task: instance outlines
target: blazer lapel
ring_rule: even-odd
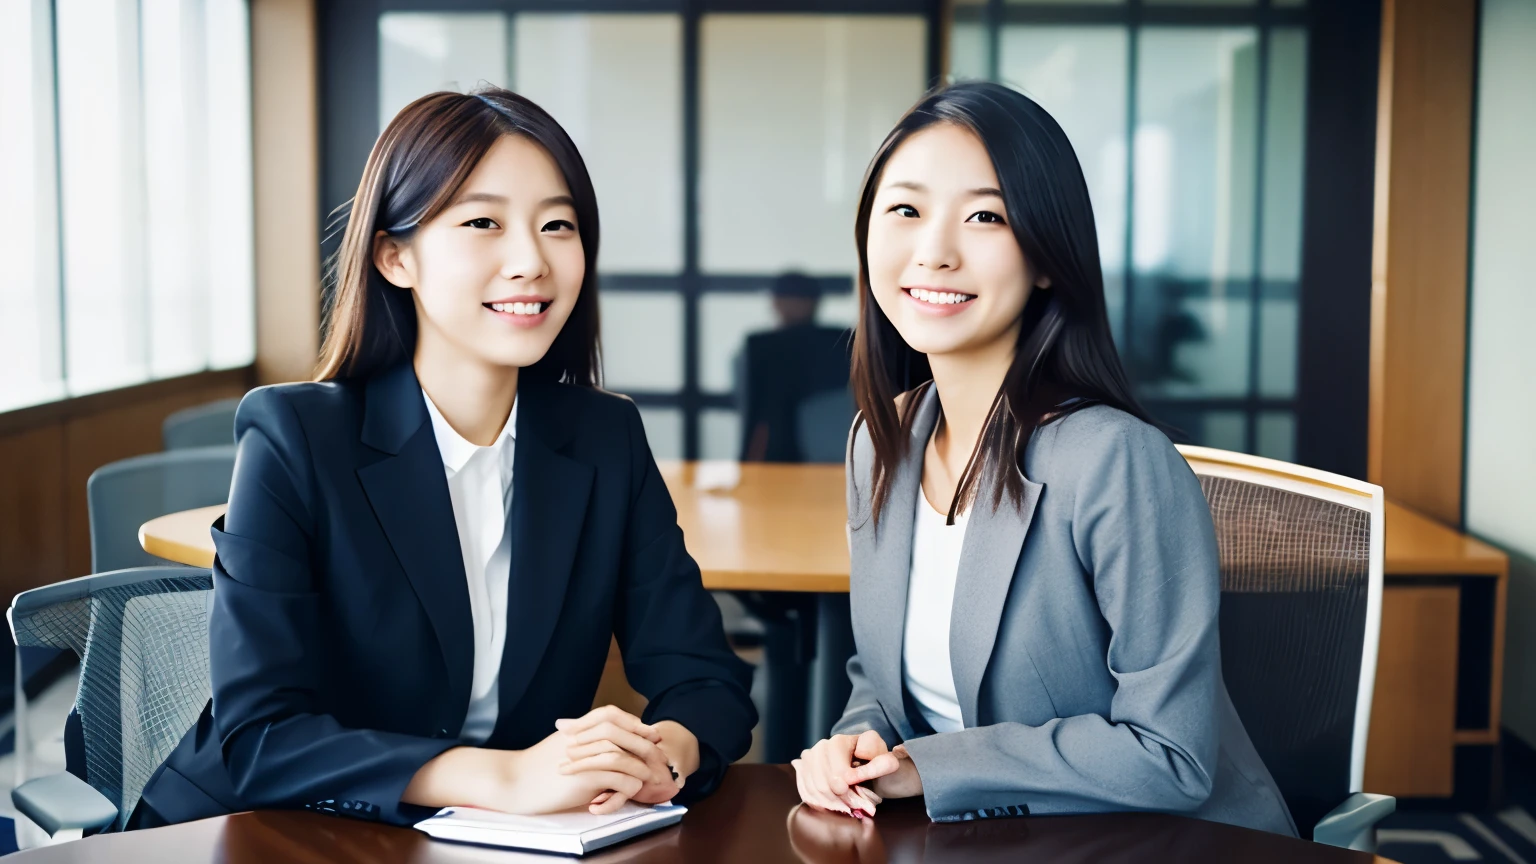
[[[990,660],[1009,590],[1043,485],[1027,480],[1016,466],[1006,465],[1001,469],[1016,471],[1023,483],[1022,500],[1016,505],[1006,494],[994,508],[992,492],[995,481],[990,475],[979,486],[966,527],[951,612],[950,639],[951,668],[964,724],[968,729],[979,725],[978,700],[983,678]]]
[[[853,562],[868,561],[852,578],[851,597],[857,645],[868,646],[866,668],[871,671],[888,716],[897,722],[904,738],[912,734],[905,707],[902,661],[911,562],[915,509],[920,493],[924,451],[936,423],[939,406],[935,391],[929,386],[917,411],[907,455],[899,462],[892,477],[890,492],[877,527],[873,525],[854,542],[867,544],[852,555]]]
[[[473,629],[465,571],[442,459],[427,414],[420,387],[409,361],[398,365],[368,382],[362,442],[388,455],[379,461],[359,468],[357,472],[375,514],[432,625],[442,653],[454,706],[462,715],[469,703],[473,665]]]
[[[513,475],[513,496],[507,524],[511,540],[511,570],[508,591],[507,628],[499,684],[498,730],[505,724],[537,671],[562,611],[595,476],[593,467],[558,452],[571,433],[570,424],[580,420],[561,410],[558,386],[549,383],[526,381],[520,384]]]

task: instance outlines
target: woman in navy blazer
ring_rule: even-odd
[[[306,808],[402,824],[454,803],[532,814],[582,805],[601,813],[632,801],[689,800],[712,790],[728,764],[746,752],[756,715],[748,696],[751,670],[729,651],[718,613],[688,553],[633,402],[597,389],[596,202],[584,165],[566,133],[536,105],[502,89],[471,95],[437,93],[409,105],[385,130],[369,159],[338,259],[334,307],[317,383],[264,387],[246,396],[235,419],[239,453],[227,516],[215,525],[214,605],[211,618],[212,705],[147,785],[132,824],[143,827],[252,808]],[[617,637],[630,683],[650,700],[641,719],[609,706],[589,712],[612,637]],[[506,489],[453,486],[452,445],[473,454],[506,452]],[[491,518],[481,547],[455,513]],[[502,642],[485,679],[486,637],[499,626]]]

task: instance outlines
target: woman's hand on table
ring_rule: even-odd
[[[582,717],[556,721],[557,729],[568,737],[567,762],[559,768],[563,774],[574,775],[592,771],[633,770],[637,759],[643,767],[635,776],[644,785],[625,799],[646,805],[670,801],[681,789],[688,775],[698,768],[699,760],[698,740],[685,727],[673,721],[662,721],[650,726],[622,709],[610,705],[595,709]],[[595,807],[606,806],[615,793],[604,792],[595,796],[591,803]]]
[[[882,798],[903,798],[923,795],[923,788],[921,778],[904,745],[898,745],[893,749],[866,759],[865,764],[851,768],[842,778],[846,784],[872,785],[875,792]]]
[[[604,768],[571,773],[560,770],[568,760],[567,751],[572,745],[571,737],[558,730],[526,750],[510,751],[466,746],[455,747],[438,755],[418,769],[401,798],[404,802],[433,808],[455,805],[470,805],[512,814],[531,815],[584,807],[597,814],[613,812],[643,790],[649,769],[643,761],[629,753],[607,760]]]
[[[858,735],[835,735],[819,742],[791,763],[796,771],[797,784],[803,801],[812,806],[849,815],[861,814],[874,815],[877,805],[883,800],[883,794],[878,790],[848,782],[849,773],[857,768],[855,762],[865,763],[891,752],[879,734],[871,730]]]

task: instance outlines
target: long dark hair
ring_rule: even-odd
[[[375,142],[348,215],[343,240],[329,270],[330,294],[327,331],[314,380],[368,376],[413,356],[417,333],[416,309],[409,292],[388,284],[373,263],[374,238],[378,230],[405,241],[446,207],[484,155],[504,135],[523,135],[543,147],[552,156],[571,192],[585,260],[585,275],[574,309],[544,357],[521,372],[523,376],[596,387],[599,379],[599,329],[596,264],[600,234],[596,198],[585,164],[570,137],[551,116],[533,102],[502,88],[487,88],[471,94],[440,92],[421,97],[401,110]]]
[[[950,123],[973,132],[983,143],[993,163],[1005,201],[1007,219],[1025,258],[1037,274],[1050,278],[1049,290],[1032,290],[1024,308],[1015,356],[991,407],[985,427],[963,473],[949,512],[950,521],[973,501],[982,477],[992,477],[995,508],[1005,494],[1018,503],[1023,495],[1022,473],[1026,446],[1037,427],[1093,404],[1105,403],[1152,423],[1133,395],[1116,350],[1108,321],[1095,225],[1088,191],[1078,160],[1063,130],[1040,105],[1017,91],[989,82],[964,82],[930,92],[901,119],[876,152],[863,182],[855,229],[859,261],[859,319],[852,359],[852,385],[862,424],[867,424],[873,447],[873,518],[878,522],[896,465],[907,455],[916,414],[931,375],[927,357],[909,347],[874,300],[869,283],[867,245],[872,206],[884,168],[892,153],[912,134],[936,124]],[[898,412],[895,400],[900,393],[909,393]]]

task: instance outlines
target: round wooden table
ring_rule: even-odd
[[[912,862],[952,864],[1020,862],[1315,862],[1319,864],[1368,864],[1389,859],[1231,826],[1162,814],[1113,814],[1067,817],[1020,817],[945,824],[930,823],[919,800],[887,802],[871,822],[799,808],[792,771],[786,766],[744,765],[731,768],[717,793],[694,807],[680,825],[579,859],[600,864],[806,864]],[[23,864],[66,862],[267,864],[271,862],[332,862],[336,864],[501,864],[561,861],[558,857],[435,842],[414,830],[304,812],[268,812],[235,815],[145,831],[100,836],[16,854],[12,859]]]
[[[689,553],[700,566],[705,587],[711,590],[786,591],[847,594],[849,585],[849,561],[845,531],[844,468],[836,465],[789,465],[756,463],[667,461],[658,465],[674,502]],[[139,530],[140,545],[149,553],[174,562],[211,568],[215,551],[209,528],[225,512],[225,504],[165,515],[145,523]]]

